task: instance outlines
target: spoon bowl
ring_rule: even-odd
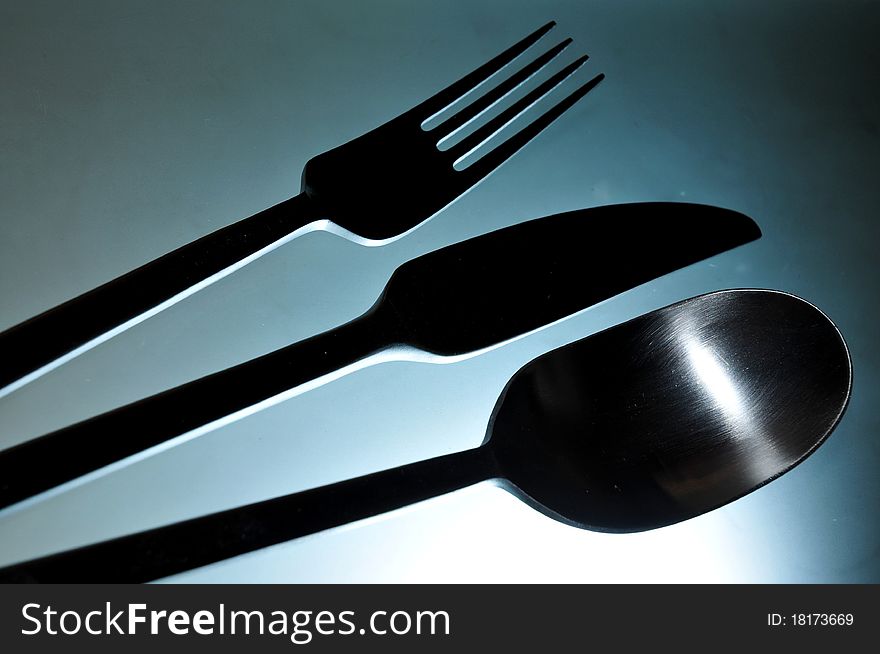
[[[851,364],[846,345],[834,324],[814,306],[787,293],[762,291],[728,291],[697,297],[643,316],[537,358],[520,370],[502,392],[489,425],[487,439],[507,488],[541,512],[572,525],[597,531],[632,532],[664,526],[702,514],[751,492],[794,467],[822,443],[840,419],[850,394]]]

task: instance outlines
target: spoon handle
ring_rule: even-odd
[[[236,508],[17,564],[0,570],[0,583],[130,583],[151,581],[293,539],[377,515],[474,484],[494,476],[494,467],[486,446],[442,456],[333,484]]]
[[[220,229],[5,331],[0,334],[0,397],[53,367],[181,299],[248,262],[261,253],[282,243],[299,229],[319,219],[320,215],[304,193],[221,229]]]
[[[0,453],[0,509],[159,444],[222,419],[232,421],[256,405],[357,362],[387,347],[391,327],[385,327],[380,312],[374,310],[342,326],[234,367],[204,377],[21,444]]]

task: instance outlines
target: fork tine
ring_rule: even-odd
[[[489,61],[451,85],[416,106],[411,112],[420,116],[423,121],[432,117],[500,70],[536,42],[556,25],[555,21],[551,21],[540,28]]]
[[[457,161],[471,152],[542,98],[571,75],[586,62],[588,56],[584,55],[561,70],[538,86],[505,110],[448,150],[449,155]]]
[[[546,52],[493,89],[440,124],[428,131],[441,135],[446,138],[463,127],[529,79],[562,52],[572,42],[572,38],[567,38]]]
[[[472,185],[487,175],[514,154],[554,121],[603,80],[605,75],[600,73],[577,89],[527,126],[472,164],[460,172],[468,175],[463,180],[465,184]]]

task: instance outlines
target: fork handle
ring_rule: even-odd
[[[245,411],[265,401],[366,358],[390,345],[388,340],[395,327],[377,311],[373,309],[359,318],[339,327],[247,362],[207,376],[10,448],[0,453],[0,508],[7,506],[221,419],[232,420],[243,416]]]
[[[58,363],[87,349],[159,311],[248,262],[264,251],[279,244],[298,230],[320,218],[311,200],[303,193],[254,215],[205,236],[1,333],[0,340],[0,396],[35,378]]]

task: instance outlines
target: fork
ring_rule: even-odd
[[[0,398],[100,343],[155,314],[305,232],[323,229],[366,240],[372,245],[384,244],[405,234],[464,194],[543,130],[603,79],[602,73],[577,88],[521,130],[461,170],[456,167],[581,67],[588,57],[581,56],[449,148],[441,150],[438,145],[473,122],[548,65],[572,42],[569,37],[542,53],[474,101],[428,130],[422,125],[450,108],[525,52],[556,25],[551,21],[447,88],[377,128],[309,160],[303,169],[301,194],[183,246],[124,275],[0,333]]]

